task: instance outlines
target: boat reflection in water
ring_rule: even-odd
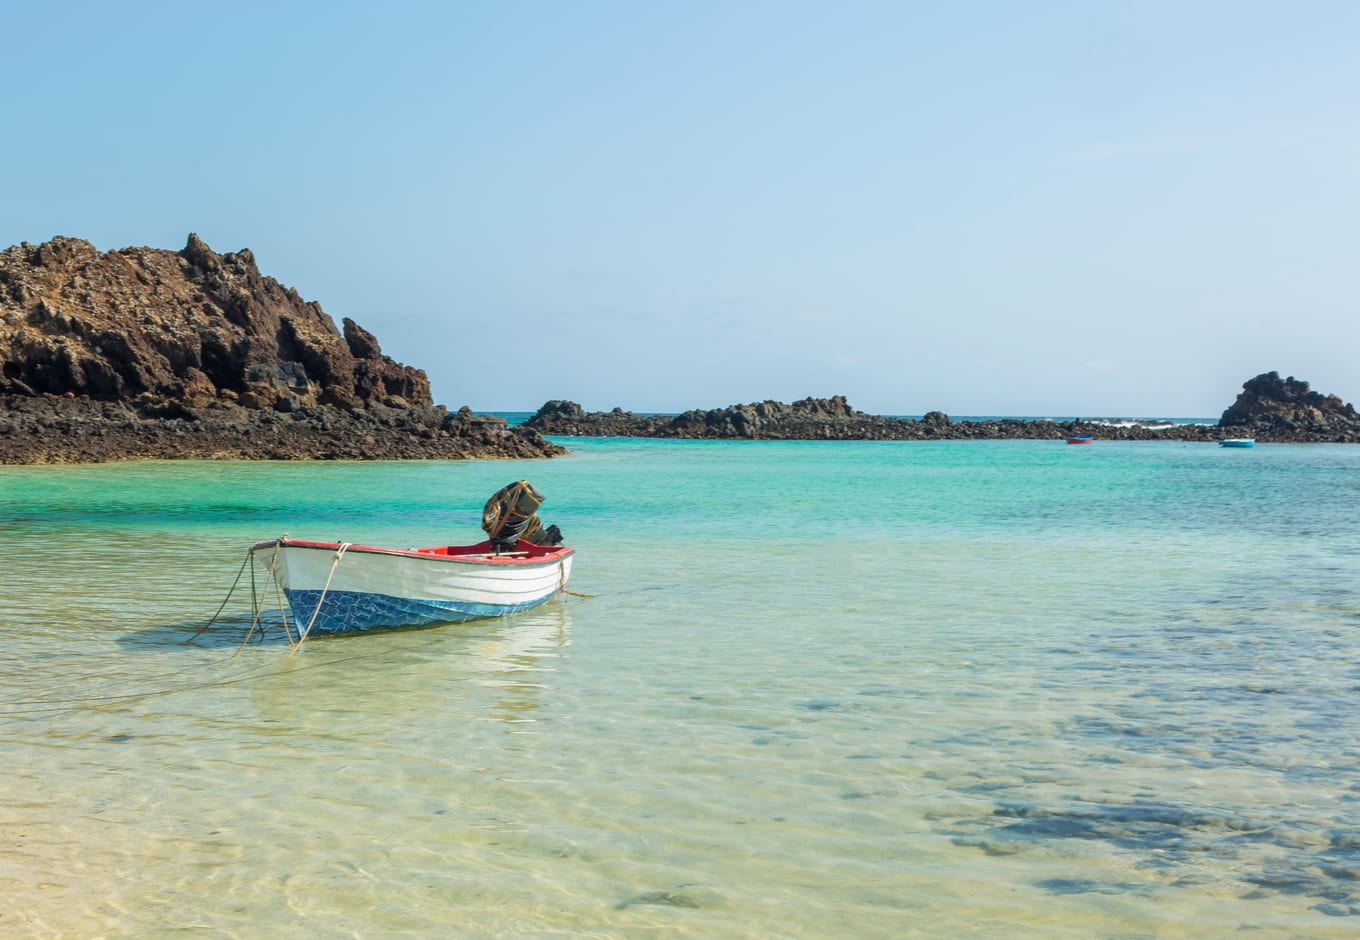
[[[385,745],[417,753],[427,745],[413,739],[445,726],[441,714],[477,715],[483,720],[521,724],[540,720],[543,690],[571,645],[574,601],[562,599],[522,614],[435,629],[393,631],[308,645],[307,656],[274,658],[269,670],[253,679],[249,688],[259,721],[285,724],[289,734],[326,740],[337,735],[414,737],[404,744],[390,738]],[[411,720],[418,715],[429,716],[425,722]]]

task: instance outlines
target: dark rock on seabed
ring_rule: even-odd
[[[791,404],[769,401],[708,410],[691,410],[677,416],[640,415],[616,408],[609,412],[586,413],[577,402],[547,401],[525,425],[545,435],[707,439],[794,440],[924,440],[1057,439],[1086,435],[1105,440],[1163,440],[1215,442],[1226,437],[1253,437],[1265,442],[1360,442],[1360,417],[1349,403],[1310,391],[1308,383],[1269,372],[1249,380],[1233,406],[1225,411],[1218,425],[1172,425],[1088,419],[1061,422],[1012,419],[956,422],[940,411],[927,412],[920,420],[870,415],[853,409],[842,395],[827,399],[808,398]]]
[[[250,250],[220,256],[193,234],[181,252],[135,247],[101,253],[85,240],[59,237],[37,246],[26,243],[0,252],[0,463],[63,463],[131,459],[449,459],[483,457],[551,457],[565,452],[529,428],[511,428],[500,418],[475,416],[466,406],[454,412],[433,403],[426,373],[383,355],[376,337],[346,317],[341,331],[319,305],[260,273]]]

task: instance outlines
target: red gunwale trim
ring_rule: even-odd
[[[564,546],[542,546],[522,541],[516,552],[493,555],[489,540],[474,545],[419,548],[408,550],[353,544],[345,549],[346,553],[354,552],[416,558],[423,560],[462,563],[526,566],[554,563],[573,554],[575,549]],[[342,543],[279,538],[257,542],[252,550],[281,547],[328,551],[338,551]]]

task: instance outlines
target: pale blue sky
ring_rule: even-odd
[[[484,410],[531,410],[553,397],[592,408],[658,411],[839,394],[869,413],[1218,416],[1253,375],[1273,368],[1354,402],[1360,394],[1360,2],[917,2],[37,3],[3,0],[0,244],[81,236],[103,250],[139,244],[178,250],[195,231],[220,253],[252,248],[263,272],[375,333],[389,356],[428,370],[438,402]]]

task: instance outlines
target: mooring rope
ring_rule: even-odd
[[[312,631],[341,559],[352,543],[341,543],[336,552],[326,580],[308,624],[295,641],[277,574],[277,562],[280,549],[288,539],[286,535],[272,542],[272,551],[268,565],[269,577],[261,590],[257,587],[254,562],[255,553],[262,545],[253,546],[248,549],[229,591],[215,613],[195,634],[183,642],[192,643],[216,622],[234,594],[243,576],[246,566],[250,565],[251,579],[252,620],[246,634],[232,657],[239,654],[253,636],[257,628],[263,631],[264,602],[272,586],[281,619],[284,636],[290,646],[290,657],[299,648]],[[557,593],[588,599],[597,595],[572,591],[566,587],[567,579],[565,558],[558,562],[559,585]]]
[[[257,545],[250,550],[252,562],[251,568],[252,580],[252,622],[244,638],[233,655],[238,655],[253,635],[262,615],[263,607],[255,584],[253,558]],[[269,565],[270,581],[276,583],[275,573],[276,569],[275,563],[281,543],[284,539],[275,540]],[[264,590],[267,594],[270,582],[266,582]],[[286,619],[285,620],[285,636],[287,636]]]
[[[295,645],[289,623],[281,587],[277,578],[273,560],[271,558],[271,579],[274,589],[274,593],[281,619],[282,626],[285,638],[291,647]]]
[[[257,628],[263,629],[261,622],[264,607],[263,602],[272,584],[278,605],[285,637],[290,645],[295,645],[290,628],[281,590],[276,576],[278,552],[288,538],[286,534],[272,543],[273,550],[269,563],[269,578],[261,591],[257,584],[254,557],[262,545],[256,545],[248,549],[233,582],[221,604],[209,620],[184,642],[192,643],[216,622],[236,591],[247,565],[250,565],[251,583],[252,620],[243,640],[233,656],[237,655],[251,638]]]
[[[565,586],[566,582],[565,559],[559,561],[559,586],[558,593],[564,593],[572,596],[584,598],[590,598],[596,596],[591,594],[584,594],[568,590]]]
[[[339,547],[335,554],[331,568],[316,605],[311,618],[306,628],[301,635],[297,643],[289,652],[289,656],[293,655],[309,635],[319,614],[326,595],[328,591],[334,574],[346,550],[350,547],[352,543],[344,542]]]
[[[239,582],[247,564],[252,560],[254,549],[248,550],[234,581],[222,603],[209,620],[190,638],[184,641],[186,644],[194,641],[215,622],[231,598]],[[252,568],[252,599],[254,594],[253,581],[253,565]]]

